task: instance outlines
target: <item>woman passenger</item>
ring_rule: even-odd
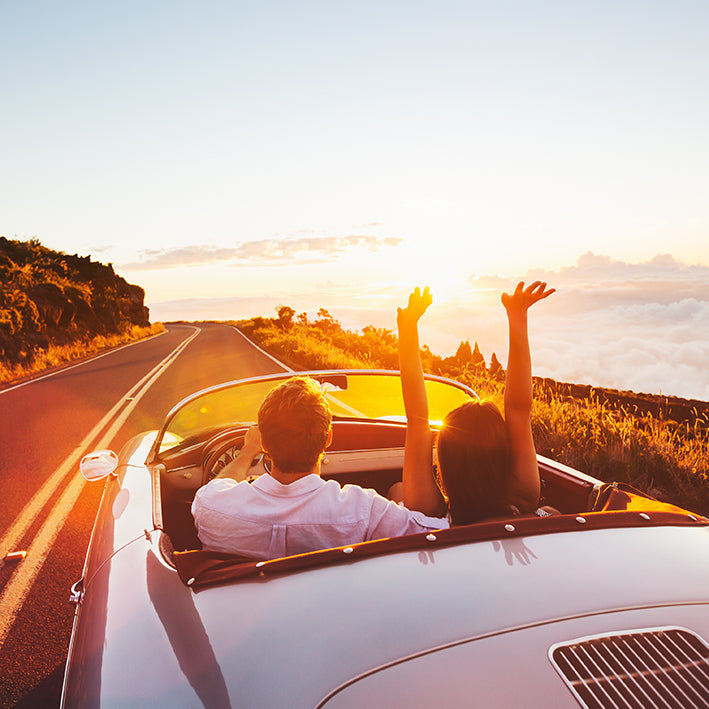
[[[410,295],[407,307],[398,309],[399,350],[401,377],[407,424],[404,460],[403,501],[406,507],[434,516],[445,514],[447,497],[451,525],[463,525],[486,519],[531,513],[536,510],[540,495],[540,481],[531,426],[532,386],[531,362],[527,324],[527,311],[534,304],[556,291],[538,281],[527,287],[521,281],[512,294],[502,293],[501,300],[507,314],[509,330],[509,349],[504,396],[504,416],[492,402],[469,401],[447,414],[438,436],[437,454],[441,490],[432,473],[432,451],[434,440],[428,417],[428,406],[419,349],[418,321],[433,301],[427,286],[421,294],[419,287]]]

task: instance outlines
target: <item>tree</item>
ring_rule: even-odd
[[[477,342],[475,342],[474,349],[471,356],[471,363],[474,369],[479,370],[486,370],[485,359],[481,353]]]
[[[461,342],[456,352],[455,357],[458,364],[462,367],[472,362],[473,354],[470,343],[469,341],[461,341]],[[477,342],[476,347],[477,349]]]
[[[295,310],[288,306],[280,305],[277,309],[278,319],[278,323],[281,329],[287,330],[291,328],[293,323],[293,318],[295,315]]]
[[[325,308],[320,308],[317,313],[318,319],[313,324],[325,333],[332,333],[342,328],[340,324]]]
[[[493,352],[491,357],[490,364],[488,370],[490,377],[495,380],[500,381],[504,380],[505,376],[505,371],[498,359],[495,352]]]

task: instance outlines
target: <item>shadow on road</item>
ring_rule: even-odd
[[[2,708],[29,709],[37,709],[41,708],[51,709],[59,707],[64,673],[65,663],[62,662],[32,690],[21,698],[17,704],[2,704]]]

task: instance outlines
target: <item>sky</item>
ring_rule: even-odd
[[[483,354],[506,358],[505,323],[498,296],[521,280],[547,279],[559,292],[533,309],[530,328],[535,374],[568,381],[709,400],[709,43],[709,5],[705,1],[599,0],[593,4],[544,0],[457,1],[263,2],[33,2],[0,4],[0,234],[111,263],[128,281],[143,286],[153,319],[222,319],[274,314],[280,303],[314,315],[321,306],[350,329],[370,324],[394,329],[396,309],[415,285],[430,284],[435,302],[421,323],[422,339],[438,354],[450,354],[463,339],[478,341]]]

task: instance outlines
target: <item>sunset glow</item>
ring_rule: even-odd
[[[505,348],[498,294],[521,279],[547,278],[560,289],[557,304],[532,324],[535,366],[546,375],[709,398],[709,330],[709,138],[709,107],[700,88],[709,84],[709,5],[699,0],[650,5],[636,1],[567,6],[545,0],[492,6],[488,3],[450,0],[433,5],[322,2],[167,6],[129,1],[118,12],[84,3],[9,4],[0,11],[5,33],[2,56],[13,71],[3,79],[2,154],[0,234],[19,239],[37,238],[48,247],[112,263],[125,279],[143,286],[154,319],[271,317],[280,303],[313,314],[322,306],[348,326],[395,327],[395,311],[413,286],[429,284],[436,300],[421,333],[445,355],[462,339],[478,340],[486,355]]]

